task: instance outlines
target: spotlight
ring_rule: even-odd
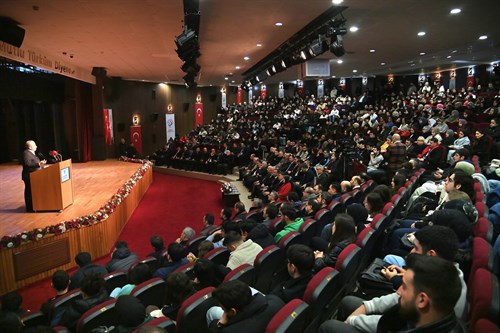
[[[337,35],[335,40],[330,44],[330,52],[331,52],[338,57],[341,57],[345,54],[345,50],[343,44],[343,39],[341,35]]]
[[[318,56],[322,54],[328,50],[328,45],[325,39],[323,41],[321,35],[318,39],[312,42],[309,49],[309,53],[313,56]]]

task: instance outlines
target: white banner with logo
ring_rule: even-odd
[[[226,89],[224,86],[221,90],[221,103],[222,103],[221,105],[223,109],[226,109],[227,107],[227,98]]]
[[[166,126],[166,136],[167,142],[171,139],[175,139],[175,114],[165,114]]]
[[[252,105],[253,93],[253,86],[249,89],[248,94],[248,102],[251,106]]]
[[[449,89],[452,90],[456,89],[456,72],[454,69],[450,71],[450,78],[449,85]]]
[[[368,78],[363,76],[362,79],[362,84],[363,86],[367,86],[368,84]]]

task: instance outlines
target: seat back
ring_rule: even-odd
[[[116,303],[116,299],[111,299],[95,306],[90,309],[83,314],[78,321],[76,331],[78,333],[84,333],[91,332],[95,328],[102,326],[107,326],[116,325],[115,321],[114,310]]]
[[[345,211],[345,207],[341,202],[336,200],[332,200],[332,202],[328,205],[328,209],[330,210],[332,214],[332,218],[334,218],[337,214]]]
[[[204,236],[199,236],[189,240],[189,241],[187,245],[187,252],[186,254],[190,252],[194,254],[196,256],[198,256],[198,247],[201,242],[207,238]]]
[[[269,230],[270,232],[273,236],[284,228],[285,224],[282,220],[282,218],[280,217],[276,217],[271,223],[269,226]]]
[[[469,278],[468,284],[471,285],[474,283],[473,279],[475,271],[480,268],[491,269],[493,265],[493,257],[494,259],[492,248],[490,244],[484,239],[480,237],[474,237],[472,247],[472,261]]]
[[[225,266],[229,260],[230,252],[226,247],[220,247],[210,250],[212,251],[207,252],[203,259],[205,259],[209,260],[218,265],[222,265]]]
[[[153,275],[159,265],[159,263],[157,259],[153,257],[146,257],[146,258],[140,261],[139,263],[142,263],[147,264],[150,269],[150,270]]]
[[[499,286],[497,277],[486,269],[482,268],[478,268],[473,274],[473,282],[470,287],[469,297],[470,311],[470,322],[469,320],[470,327],[473,327],[477,321],[481,318],[489,319],[494,321],[498,321],[499,315],[500,301]]]
[[[307,332],[316,332],[318,325],[331,315],[340,300],[340,295],[341,285],[339,279],[340,276],[338,271],[330,267],[325,267],[317,273],[314,276],[309,282],[304,293],[303,299],[310,307],[308,319],[309,324],[308,325]]]
[[[160,278],[153,278],[134,287],[130,294],[138,298],[145,307],[149,305],[155,305],[160,308],[164,305],[165,294],[166,290],[166,284],[164,280]]]
[[[474,226],[474,236],[479,237],[480,237],[486,240],[490,243],[492,242],[493,234],[493,227],[489,220],[483,216],[484,217],[479,217],[477,222]]]
[[[335,265],[335,269],[340,272],[342,282],[344,290],[349,291],[355,285],[356,277],[359,272],[361,268],[360,263],[362,252],[360,248],[356,244],[352,243],[345,247],[342,251],[338,256],[337,261]]]
[[[364,199],[364,194],[362,190],[357,189],[352,192],[352,196],[354,200],[355,203],[362,203]]]
[[[333,214],[330,210],[326,209],[321,209],[315,214],[314,218],[317,222],[317,234],[315,235],[319,235],[324,226],[328,224],[333,222],[334,216],[333,218]]]
[[[287,250],[291,245],[296,244],[301,244],[302,242],[302,236],[299,232],[295,231],[291,231],[283,236],[280,240],[279,243],[279,247],[286,253]]]
[[[176,323],[177,327],[177,333],[204,333],[208,332],[208,328],[206,320],[206,312],[213,306],[217,306],[217,301],[212,296],[212,292],[216,289],[212,287],[208,287],[201,290],[192,295],[183,302],[178,312]]]
[[[36,311],[38,312],[30,312],[25,315],[21,317],[24,327],[35,327],[39,325],[47,325],[48,321],[48,319],[46,315],[40,311]]]
[[[303,332],[306,324],[309,305],[303,301],[298,299],[293,299],[277,312],[267,326],[265,333],[288,333]]]
[[[345,194],[343,194],[339,199],[340,202],[345,206],[347,206],[353,203],[355,203],[354,199],[351,194],[347,193]]]
[[[307,220],[303,222],[299,229],[299,232],[302,236],[302,240],[303,244],[308,245],[310,244],[312,238],[318,234],[318,223],[316,220],[312,219],[307,219]]]
[[[165,329],[168,333],[175,333],[176,331],[176,326],[175,322],[171,319],[167,317],[160,317],[149,321],[141,325],[134,330],[133,333],[137,333],[141,327],[157,327]]]
[[[254,286],[255,276],[255,270],[253,266],[248,264],[242,264],[229,272],[224,278],[224,282],[236,280],[239,280],[246,283],[246,284],[250,286]]]
[[[270,245],[262,250],[256,257],[254,261],[254,265],[256,278],[254,287],[258,290],[265,294],[266,294],[270,291],[273,284],[275,283],[277,274],[285,269],[285,256],[283,251],[278,247],[274,245]]]
[[[57,321],[55,324],[51,321],[56,320],[60,313],[60,310],[69,305],[74,299],[78,299],[82,297],[80,288],[73,290],[62,296],[57,298],[50,304],[49,311],[49,323],[57,325]]]
[[[114,271],[103,276],[105,288],[109,295],[114,289],[118,287],[122,287],[127,284],[127,275],[125,272],[119,271]]]
[[[189,262],[179,267],[174,271],[177,272],[182,272],[189,276],[192,279],[194,279],[194,269],[195,263],[193,262]]]

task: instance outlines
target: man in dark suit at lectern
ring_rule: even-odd
[[[24,198],[27,212],[33,212],[32,197],[31,192],[30,173],[35,171],[41,168],[46,164],[46,160],[40,160],[36,153],[35,153],[37,148],[36,143],[32,140],[28,140],[25,144],[25,149],[23,153],[23,160],[22,164],[23,166],[22,175],[22,179],[25,184]]]

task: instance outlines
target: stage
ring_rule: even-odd
[[[76,217],[90,214],[98,210],[139,168],[141,164],[123,162],[115,160],[108,160],[104,161],[95,161],[84,163],[73,163],[73,203],[61,212],[26,213],[24,202],[24,183],[21,179],[22,166],[17,164],[0,165],[0,238],[5,235],[13,235],[21,232],[56,224],[62,221],[66,221]]]
[[[54,225],[80,217],[93,214],[109,201],[127,182],[141,170],[143,175],[137,178],[135,183],[107,219],[91,225],[67,231],[57,235],[47,235],[41,239],[31,242],[23,242],[18,246],[0,250],[0,260],[2,264],[2,271],[0,275],[0,294],[37,281],[50,276],[55,269],[68,269],[74,266],[73,257],[82,249],[88,249],[94,259],[108,254],[121,230],[151,183],[153,178],[151,167],[145,168],[143,164],[111,160],[72,164],[73,198],[75,202],[61,212],[48,212],[26,213],[24,203],[24,183],[21,179],[22,166],[18,164],[0,164],[0,237],[18,235],[23,232]]]

